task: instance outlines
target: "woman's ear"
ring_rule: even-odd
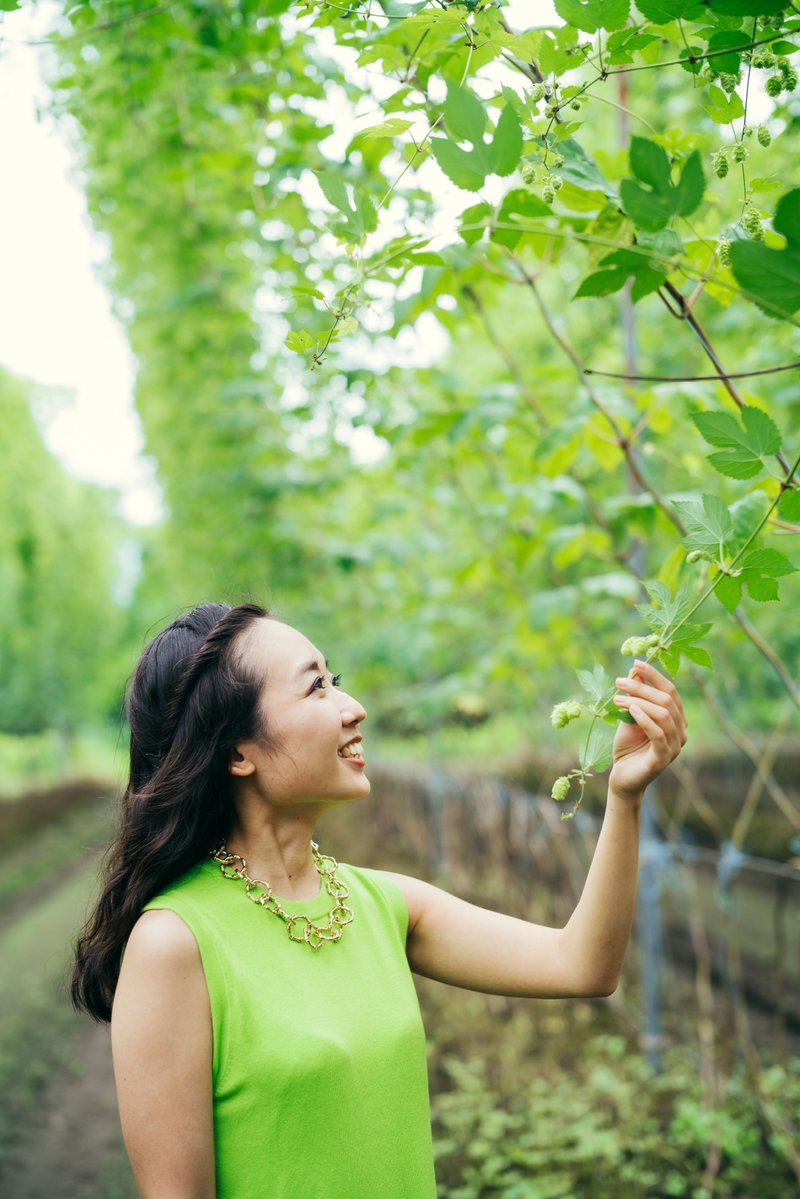
[[[251,759],[245,754],[241,752],[242,747],[234,749],[229,765],[229,772],[236,777],[245,777],[251,775],[256,769],[255,765]]]

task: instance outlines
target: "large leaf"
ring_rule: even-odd
[[[708,456],[708,461],[722,474],[739,479],[754,477],[763,469],[762,457],[777,453],[781,445],[781,433],[770,417],[760,409],[750,406],[742,406],[739,422],[732,414],[717,412],[692,412],[691,417],[705,441],[723,451]]]
[[[712,84],[709,88],[709,95],[711,103],[705,106],[705,111],[716,124],[728,124],[744,115],[744,107],[741,99],[735,91],[728,96],[722,88]]]
[[[657,25],[663,25],[679,19],[700,19],[703,15],[703,7],[699,0],[640,0],[636,0],[636,6],[646,19]]]
[[[658,289],[666,279],[667,271],[654,266],[646,254],[623,248],[604,257],[600,262],[600,269],[585,278],[575,293],[575,298],[606,295],[620,290],[627,280],[632,277],[634,281],[631,290],[631,298],[636,301]]]
[[[563,159],[562,165],[553,169],[553,173],[582,190],[593,191],[600,191],[613,200],[617,201],[617,193],[613,186],[605,179],[596,163],[579,143],[573,139],[566,139],[558,144],[558,150]]]
[[[731,244],[732,269],[736,279],[766,315],[777,318],[795,313],[800,306],[800,187],[786,193],[778,203],[773,221],[774,228],[786,238],[786,248],[775,249],[760,242],[736,239]]]
[[[733,522],[725,503],[715,495],[704,494],[700,503],[696,501],[674,501],[674,506],[687,530],[687,535],[684,543],[688,550],[699,549],[705,551],[717,552],[723,548],[728,537],[733,531]]]
[[[621,29],[626,23],[630,6],[630,0],[554,0],[554,5],[557,13],[564,21],[578,29],[592,33],[600,29],[613,30]]]
[[[477,191],[483,184],[488,174],[508,175],[517,167],[522,151],[522,133],[518,115],[512,105],[507,104],[501,114],[491,142],[486,141],[484,135],[487,125],[486,112],[478,99],[469,91],[452,82],[448,86],[447,100],[444,107],[446,127],[454,139],[471,144],[467,150],[448,137],[434,137],[431,142],[431,151],[442,170],[456,185],[466,190]]]
[[[672,185],[669,159],[663,148],[649,139],[632,137],[630,151],[630,167],[637,179],[624,179],[620,187],[620,194],[624,210],[638,226],[647,231],[657,231],[664,228],[674,215],[688,216],[698,207],[702,199],[705,184],[699,152],[693,151],[686,159],[677,185]]]

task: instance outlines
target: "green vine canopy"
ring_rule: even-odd
[[[507,570],[497,607],[528,613],[523,542],[545,536],[559,570],[586,558],[604,566],[593,595],[637,604],[639,631],[620,651],[657,661],[672,675],[684,664],[710,670],[709,634],[733,619],[795,708],[800,696],[791,668],[751,623],[745,605],[775,605],[796,567],[778,544],[800,532],[795,336],[800,308],[800,182],[792,149],[800,116],[796,63],[800,42],[800,6],[773,0],[554,0],[557,22],[536,26],[524,6],[495,0],[260,0],[72,5],[57,39],[60,103],[82,127],[91,212],[111,238],[116,288],[142,365],[138,401],[150,443],[159,442],[174,381],[157,323],[181,273],[184,311],[214,310],[213,333],[192,345],[188,324],[178,343],[195,364],[199,395],[230,344],[254,372],[228,390],[241,428],[263,419],[264,394],[272,394],[273,463],[281,458],[293,423],[336,395],[336,378],[362,398],[361,421],[393,446],[395,470],[429,464],[423,490],[434,524],[449,484],[470,491],[480,470],[491,473],[494,524],[487,540]],[[607,765],[618,710],[603,665],[579,671],[581,696],[556,705],[554,726],[588,718],[577,770],[556,780],[557,799]],[[452,370],[401,364],[391,349],[426,315],[448,335]],[[486,591],[462,511],[447,507],[448,548],[462,597]],[[479,340],[503,365],[506,397],[454,399],[472,386],[468,357]],[[179,445],[160,456],[174,520],[190,502]],[[545,527],[548,489],[579,509],[572,529]],[[549,342],[533,356],[515,324],[523,307],[543,325]],[[119,150],[109,110],[123,96],[137,147]],[[451,465],[452,440],[468,431],[479,446],[472,464]],[[258,333],[253,309],[262,283],[275,298],[267,328]],[[288,379],[309,398],[291,411],[274,394]],[[320,550],[287,516],[284,527],[313,558]],[[623,468],[630,494],[608,497],[608,479]],[[169,212],[186,236],[169,245],[161,229]],[[363,561],[387,534],[364,527]],[[572,374],[548,396],[556,357]],[[225,224],[225,266],[211,257]],[[593,354],[590,368],[573,342],[578,336]],[[486,643],[493,671],[505,652]],[[351,505],[362,517],[369,507],[364,492]],[[388,603],[377,582],[376,613]]]

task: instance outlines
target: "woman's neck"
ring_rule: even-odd
[[[235,814],[226,842],[227,850],[245,859],[247,872],[250,878],[268,882],[277,896],[289,900],[306,900],[314,898],[319,892],[320,880],[311,849],[311,842],[320,812],[294,809],[289,812],[272,809],[261,801],[257,804],[249,803],[235,803]]]

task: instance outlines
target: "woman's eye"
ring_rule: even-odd
[[[342,675],[338,674],[333,676],[331,682],[334,687],[339,687],[341,681]]]
[[[324,691],[326,682],[325,676],[318,676],[315,680],[310,690],[310,694],[316,691]],[[335,687],[339,686],[341,679],[341,674],[331,676],[331,685]]]

